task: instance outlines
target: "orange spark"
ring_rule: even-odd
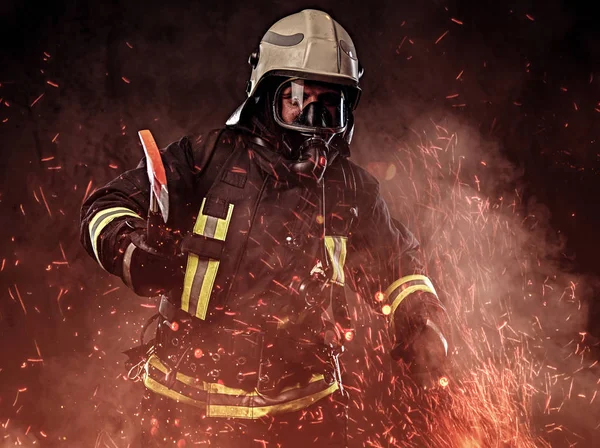
[[[437,44],[448,34],[449,30],[446,30],[435,42],[435,44]]]
[[[20,294],[20,292],[16,284],[14,284],[14,286],[17,296],[22,307],[25,315],[27,314],[27,310],[26,309],[22,298]]]
[[[44,93],[40,94],[30,105],[30,107],[33,107],[44,95]]]
[[[118,286],[116,287],[115,287],[104,292],[103,295],[104,296],[121,288]]]
[[[41,185],[39,189],[44,203],[48,213],[51,218],[52,216],[52,214],[48,204],[45,197],[42,187],[41,188]]]

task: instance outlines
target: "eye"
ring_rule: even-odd
[[[287,99],[289,99],[291,96],[292,91],[291,87],[287,86],[289,87],[284,88],[281,93],[281,97]]]
[[[332,107],[339,106],[341,102],[341,96],[339,93],[333,92],[329,92],[319,95],[319,99],[325,106]]]
[[[297,105],[301,102],[300,101],[297,96],[292,96],[291,92],[283,92],[281,95],[282,100],[292,105]]]

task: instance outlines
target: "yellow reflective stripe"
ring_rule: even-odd
[[[206,224],[208,216],[203,214],[204,207],[205,205],[206,199],[203,199],[200,210],[199,215],[197,219],[193,229],[193,233],[201,235],[204,234],[204,231]]]
[[[136,217],[142,219],[140,215],[129,209],[124,207],[110,207],[112,208],[103,209],[96,213],[88,225],[88,229],[94,254],[98,262],[104,270],[98,254],[98,239],[102,232],[110,222],[119,217],[128,216]]]
[[[184,278],[184,284],[181,301],[181,308],[186,312],[190,313],[189,304],[190,306],[190,295],[199,259],[197,255],[189,253],[187,261],[186,270]],[[206,199],[205,197],[202,201],[199,214],[193,228],[193,233],[196,234],[203,235],[208,216],[203,214]]]
[[[311,395],[279,404],[261,407],[245,406],[232,406],[208,404],[204,402],[194,399],[168,388],[150,377],[146,376],[143,382],[148,389],[154,392],[172,399],[195,407],[205,409],[207,417],[224,417],[248,419],[255,419],[270,415],[296,411],[304,408],[330,395],[339,389],[338,382],[334,383],[324,390]]]
[[[417,284],[408,287],[399,294],[394,300],[391,306],[390,316],[391,320],[390,326],[392,333],[395,333],[395,318],[394,318],[396,310],[404,299],[414,293],[420,291],[431,293],[437,296],[437,295],[434,289],[430,288],[430,286],[425,284]]]
[[[258,391],[249,392],[243,389],[238,388],[234,388],[217,383],[198,382],[196,379],[177,371],[176,378],[177,380],[187,385],[196,389],[218,394],[238,396],[259,396],[261,395]],[[165,366],[157,355],[153,353],[147,362],[147,364],[157,369],[166,375],[170,370]],[[309,382],[310,385],[315,382],[324,380],[324,375],[320,374],[313,374]],[[297,386],[289,386],[281,390],[282,393],[297,388]]]
[[[149,390],[177,401],[205,409],[207,416],[214,417],[227,417],[249,419],[254,419],[270,415],[302,409],[327,396],[339,389],[339,384],[335,382],[324,389],[309,395],[285,402],[266,406],[253,406],[254,398],[264,396],[256,390],[249,392],[242,389],[232,388],[216,383],[200,382],[193,378],[180,373],[176,373],[176,380],[195,389],[209,392],[207,402],[200,401],[169,388],[152,378],[149,371],[151,366],[166,374],[169,370],[156,355],[152,355],[146,364],[143,383]],[[250,397],[249,406],[220,405],[210,403],[210,394],[233,396],[239,398],[240,403],[248,403]],[[324,380],[324,375],[313,375],[309,384]],[[295,389],[300,392],[304,386],[292,386],[283,389],[282,393]]]
[[[327,252],[329,259],[333,266],[332,280],[333,282],[333,278],[337,277],[337,272],[335,260],[335,242],[333,237],[329,236],[325,236],[325,244]]]
[[[204,276],[196,311],[195,316],[200,319],[204,320],[205,319],[214,283],[220,262],[217,260],[209,259],[206,271]]]
[[[224,241],[226,237],[228,229],[231,219],[234,206],[233,204],[229,204],[227,215],[225,219],[219,219],[217,225],[214,238]]]
[[[149,390],[177,401],[185,403],[195,407],[206,408],[206,403],[194,399],[170,389],[158,382],[153,379],[148,375],[145,375],[143,382],[144,384]]]
[[[192,287],[194,277],[198,264],[198,257],[194,254],[190,253],[188,256],[186,270],[184,280],[184,284],[181,302],[181,307],[185,312],[189,312],[189,307],[190,295]]]
[[[270,415],[288,412],[292,412],[304,408],[333,393],[340,388],[337,381],[326,389],[311,395],[279,404],[275,405],[260,407],[228,406],[208,404],[207,416],[214,417],[227,417],[247,419],[255,419]]]
[[[339,281],[342,285],[345,283],[345,278],[344,269],[347,250],[347,244],[346,246],[347,238],[345,237],[341,237],[340,240],[341,247],[338,261],[339,271],[340,276]]]
[[[422,281],[433,290],[433,294],[437,296],[437,294],[429,278],[424,275],[414,274],[415,275],[410,275],[402,277],[391,284],[387,289],[384,294],[386,298],[390,296],[393,291],[402,285],[408,282],[413,281]]]
[[[416,292],[419,291],[430,293],[437,297],[437,294],[429,278],[424,275],[418,274],[414,274],[412,275],[404,276],[392,283],[387,289],[384,294],[385,299],[390,307],[390,311],[389,315],[391,320],[391,328],[394,333],[395,321],[394,316],[396,311],[404,299]],[[391,304],[388,303],[398,289],[401,289],[393,299]],[[406,285],[409,283],[414,283],[410,285]]]
[[[325,236],[325,244],[328,256],[333,269],[332,272],[331,281],[340,285],[344,285],[345,280],[344,267],[347,249],[346,248],[347,237],[343,236]]]
[[[431,293],[435,295],[435,291],[425,284],[419,285],[413,285],[409,287],[404,290],[396,297],[391,306],[390,316],[394,316],[395,311],[403,300],[410,295],[415,292],[420,291],[427,292]]]
[[[189,308],[190,296],[193,283],[199,259],[197,255],[190,253],[188,256],[186,270],[184,278],[184,284],[181,302],[181,308],[186,312],[190,312]],[[202,213],[203,211],[206,199],[204,198],[201,205],[199,215],[196,221],[193,229],[193,233],[198,234],[203,234],[207,220],[207,216]]]
[[[204,320],[206,316],[211,295],[220,262],[219,260],[209,259],[201,289],[196,312],[195,314],[197,318]],[[223,241],[225,241],[234,208],[234,204],[229,204],[226,219],[218,219],[214,236],[214,238]]]
[[[205,382],[199,382],[194,378],[183,374],[177,371],[176,378],[177,380],[191,387],[201,390],[208,390]],[[165,366],[157,355],[153,354],[147,362],[147,364],[157,369],[166,375],[170,370]],[[240,391],[244,391],[240,389]]]
[[[201,269],[200,268],[201,261],[197,255],[190,253],[188,256],[183,289],[181,299],[181,307],[184,311],[201,319],[205,319],[207,312],[210,298],[220,263],[219,260],[209,259],[203,261]],[[198,217],[193,229],[194,234],[203,235],[223,241],[226,239],[228,229],[232,216],[234,205],[229,203],[227,215],[225,219],[215,218],[211,217],[211,227],[214,225],[214,234],[207,234],[213,231],[207,229],[208,215],[204,214],[204,209],[206,202],[206,198],[204,198],[201,205]],[[192,297],[192,291],[194,288],[197,292],[198,285],[201,285],[197,296]],[[192,302],[195,306],[190,306]],[[196,281],[196,287],[193,286]]]
[[[246,391],[242,389],[233,388],[217,383],[204,383],[204,387],[211,393],[225,395],[239,396],[243,395],[252,397],[253,396],[264,396],[256,390],[251,392]],[[308,384],[324,380],[324,375],[320,374],[313,374]],[[294,385],[296,386],[289,386],[281,389],[281,393],[285,392],[302,387],[303,386]]]

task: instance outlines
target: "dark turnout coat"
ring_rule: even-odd
[[[198,136],[186,136],[161,151],[167,175],[170,211],[167,226],[186,237],[187,261],[178,286],[167,293],[169,303],[182,315],[191,317],[185,338],[178,336],[176,349],[172,332],[163,326],[155,350],[147,361],[144,384],[157,393],[204,409],[208,415],[248,418],[299,409],[339,389],[338,379],[331,371],[323,335],[327,330],[339,336],[351,331],[344,295],[344,284],[354,290],[378,312],[388,315],[397,341],[407,338],[411,322],[427,305],[440,303],[419,259],[418,243],[406,227],[391,218],[375,178],[340,154],[329,165],[321,184],[301,179],[290,170],[290,164],[261,139],[243,130],[225,129]],[[145,161],[94,192],[82,207],[81,240],[89,254],[108,272],[123,277],[123,252],[118,243],[118,235],[131,230],[131,222],[147,218],[150,191]],[[327,299],[313,307],[307,306],[301,282],[311,278],[318,272],[328,281],[317,283],[320,294]]]

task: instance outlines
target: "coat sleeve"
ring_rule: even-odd
[[[81,213],[80,239],[88,254],[94,259],[106,270],[112,274],[121,276],[124,251],[121,245],[124,235],[136,225],[143,225],[146,218],[149,205],[149,183],[145,163],[141,162],[136,168],[125,172],[104,186],[96,190],[87,198],[82,207]]]
[[[125,172],[104,186],[94,191],[85,201],[81,210],[80,239],[88,254],[98,262],[104,269],[112,274],[122,277],[126,235],[135,228],[144,225],[148,213],[150,188],[145,160],[143,158],[136,168]],[[177,208],[185,197],[190,197],[193,190],[195,176],[207,162],[206,157],[208,141],[216,139],[217,131],[212,131],[206,138],[187,136],[167,146],[161,153],[166,172],[170,200],[169,226],[176,229],[177,221]]]
[[[432,281],[427,277],[421,258],[418,241],[406,226],[391,217],[388,207],[380,194],[377,181],[373,178],[363,189],[364,195],[360,202],[363,206],[355,229],[350,236],[347,265],[350,279],[349,286],[353,289],[377,311],[386,316],[396,344],[407,344],[422,330],[422,326],[431,322],[438,330],[444,327],[446,316],[445,310],[437,295]]]

